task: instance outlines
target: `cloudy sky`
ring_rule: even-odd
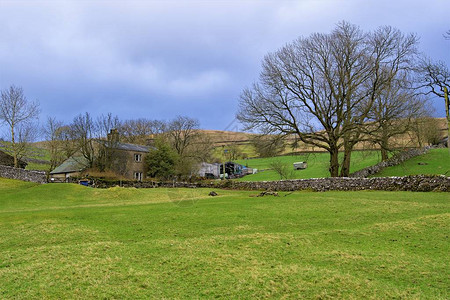
[[[203,129],[239,129],[235,125],[227,126],[233,121],[241,91],[258,78],[261,60],[266,53],[276,50],[299,36],[307,36],[314,32],[330,32],[338,21],[346,20],[368,31],[383,25],[392,25],[405,33],[414,32],[420,36],[420,49],[432,58],[450,63],[450,41],[444,39],[443,34],[450,29],[447,1],[429,0],[425,1],[413,0],[333,0],[265,1],[227,0],[193,1],[187,0],[141,1],[0,1],[0,88],[4,89],[12,84],[23,87],[28,99],[40,101],[42,121],[51,116],[69,122],[78,114],[89,110],[94,116],[110,112],[124,119],[135,118],[170,119],[180,114],[198,118]],[[437,116],[443,116],[444,105],[436,100]]]

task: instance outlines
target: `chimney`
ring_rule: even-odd
[[[153,147],[155,144],[155,139],[153,134],[152,133],[148,139],[146,139],[146,145],[149,146]]]
[[[118,143],[119,141],[119,134],[117,129],[111,129],[109,134],[108,132],[107,138],[108,142],[114,143]]]

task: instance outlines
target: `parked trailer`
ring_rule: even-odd
[[[294,170],[299,170],[306,169],[307,167],[307,162],[296,162],[292,165],[294,166]]]

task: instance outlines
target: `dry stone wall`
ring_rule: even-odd
[[[42,171],[34,171],[11,167],[9,166],[0,165],[0,177],[20,180],[39,183],[46,183],[47,179],[46,172]]]
[[[415,175],[417,176],[366,178],[325,178],[309,179],[253,182],[242,182],[230,180],[220,181],[206,181],[194,183],[182,182],[157,182],[145,181],[141,182],[131,181],[116,182],[96,180],[95,187],[104,188],[115,186],[142,188],[153,188],[164,187],[169,188],[173,187],[194,188],[230,189],[241,190],[261,190],[284,191],[310,190],[315,191],[348,191],[371,190],[398,191],[404,191],[427,192],[431,191],[450,192],[450,177],[442,176],[437,176]]]
[[[387,167],[398,165],[405,161],[417,156],[422,155],[428,152],[433,146],[427,146],[423,148],[414,148],[403,151],[395,155],[391,158],[387,160],[366,168],[350,174],[350,177],[361,177],[365,178],[380,172],[382,170]]]

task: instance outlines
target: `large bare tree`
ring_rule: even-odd
[[[10,147],[14,160],[14,166],[18,167],[20,158],[27,150],[28,144],[36,134],[36,127],[31,125],[32,122],[38,118],[39,112],[39,106],[37,102],[29,102],[25,96],[22,88],[13,85],[6,89],[1,91],[0,108],[0,120],[7,124],[9,128],[10,143]]]
[[[414,34],[406,35],[389,26],[381,27],[372,33],[364,33],[357,26],[341,21],[330,34],[315,33],[307,38],[300,38],[264,58],[259,82],[244,90],[241,96],[237,118],[249,129],[257,129],[267,133],[295,134],[302,142],[324,149],[330,153],[330,175],[334,177],[339,175],[348,176],[352,149],[361,138],[362,129],[375,100],[384,88],[389,85],[393,78],[402,72],[408,72],[416,51],[417,38]],[[344,160],[340,162],[338,156],[340,149],[344,149]]]

